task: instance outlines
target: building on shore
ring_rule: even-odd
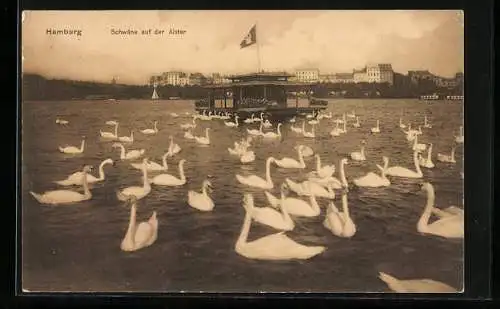
[[[229,83],[232,81],[225,76],[219,73],[213,73],[211,77],[212,78],[207,78],[207,83],[212,84],[224,84]]]
[[[295,80],[299,82],[310,83],[315,83],[319,82],[319,69],[313,68],[309,68],[311,69],[299,69],[295,70]]]
[[[353,73],[335,73],[337,74],[333,74],[333,83],[354,83],[354,77]]]
[[[358,69],[354,69],[353,72],[353,79],[355,83],[359,83],[368,82],[367,68],[365,66],[364,68]]]
[[[394,72],[391,64],[367,64],[364,68],[358,69],[353,70],[353,78],[355,83],[367,82],[368,83],[387,83],[393,86],[394,82]]]
[[[207,84],[207,79],[203,74],[199,73],[194,73],[189,75],[189,85],[196,85],[198,86]]]

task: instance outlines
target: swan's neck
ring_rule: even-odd
[[[346,218],[350,218],[348,204],[347,194],[345,193],[343,193],[342,196],[342,203],[343,213],[344,213]]]
[[[382,171],[381,172],[381,176],[383,179],[387,179],[386,175],[386,171],[388,167],[389,163],[388,160],[384,162],[384,166]]]
[[[311,194],[310,197],[310,203],[312,210],[314,210],[316,212],[320,211],[320,208],[318,202],[317,204],[316,196],[313,194]]]
[[[259,128],[260,133],[263,133],[262,128],[263,130],[263,123],[261,120]]]
[[[427,159],[429,162],[432,158],[432,146],[430,145],[428,149],[427,158]]]
[[[206,196],[208,196],[207,187],[207,185],[203,184],[202,189],[202,191],[201,189],[203,195]]]
[[[168,169],[167,161],[167,157],[169,153],[167,153],[163,155],[162,159],[162,163],[163,167],[165,170]]]
[[[280,205],[281,211],[283,218],[287,221],[291,221],[291,218],[289,214],[286,209],[285,204],[285,195],[282,189],[281,194],[281,201]]]
[[[87,173],[88,172],[83,172],[82,174],[83,179],[82,180],[84,192],[84,195],[88,198],[92,197],[91,196],[91,193],[88,186]]]
[[[120,144],[121,152],[121,159],[124,159],[125,157],[125,150],[124,146]]]
[[[302,151],[299,147],[298,151],[299,161],[302,166],[305,166],[304,158],[303,157]]]
[[[148,176],[146,164],[143,164],[142,171],[143,169],[143,188],[146,189],[150,188],[150,184],[148,179],[147,176]]]
[[[429,188],[427,192],[427,202],[424,210],[419,220],[417,225],[417,229],[420,231],[424,231],[426,228],[431,215],[433,206],[434,206],[435,196],[434,190],[433,188]]]
[[[235,117],[235,123],[237,127],[239,125],[238,121],[238,117]]]
[[[183,165],[183,163],[182,161],[179,165],[179,170],[180,178],[183,182],[186,178],[185,177]]]
[[[418,157],[418,152],[416,151],[414,151],[414,163],[416,170],[416,171],[420,176],[422,173],[422,171],[421,171],[419,162]]]
[[[248,235],[251,223],[252,218],[250,214],[249,215],[248,210],[246,210],[246,211],[243,224],[241,229],[240,234],[236,243],[236,248],[244,246],[247,242]]]
[[[82,140],[80,150],[82,153],[84,151],[85,141],[86,140]]]
[[[134,238],[136,222],[136,206],[134,203],[131,207],[130,214],[129,223],[126,236],[127,240],[131,242],[131,245],[134,245]]]
[[[316,158],[316,170],[319,172],[321,168],[321,160],[319,155],[317,155]]]
[[[281,132],[280,127],[281,127],[281,123],[279,123],[277,127],[277,133],[280,137],[281,136]]]
[[[365,152],[364,151],[365,147],[363,146],[361,146],[361,151],[360,152],[363,157],[365,156]]]
[[[157,127],[157,123],[155,121],[154,126],[154,131],[157,132],[158,131]]]
[[[100,165],[99,168],[99,180],[104,180],[105,176],[104,171],[104,165],[107,163],[103,161]]]
[[[340,167],[340,177],[343,185],[346,186],[348,185],[347,182],[346,176],[345,175],[344,164],[345,163],[341,162]]]
[[[271,160],[267,159],[269,160],[266,163],[266,182],[270,183],[272,182],[271,177],[270,170],[271,164]]]
[[[451,155],[451,160],[454,161],[455,161],[455,148],[452,148]]]
[[[117,136],[118,136],[118,123],[115,124],[115,128],[114,135]]]

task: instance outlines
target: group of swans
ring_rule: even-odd
[[[255,159],[255,155],[254,151],[248,150],[248,147],[249,149],[252,138],[253,137],[249,136],[248,137],[240,142],[235,142],[234,144],[234,148],[228,148],[229,153],[232,155],[238,156],[240,160],[241,163],[249,163],[254,161]]]
[[[248,195],[245,195],[243,206],[245,210],[245,215],[243,224],[241,228],[240,234],[235,245],[235,251],[242,256],[250,259],[265,260],[283,260],[300,259],[302,260],[309,259],[325,251],[327,247],[321,246],[308,246],[297,243],[286,235],[284,230],[274,234],[268,235],[253,241],[248,241],[248,236],[254,213],[256,208],[249,205],[250,199]]]
[[[59,190],[47,191],[41,194],[30,191],[30,193],[39,203],[43,204],[60,205],[71,204],[91,199],[92,195],[89,189],[88,183],[87,174],[92,171],[92,166],[88,165],[85,165],[82,170],[80,176],[80,181],[82,185],[84,193],[80,193],[76,191],[70,190]]]

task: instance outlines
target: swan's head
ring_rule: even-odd
[[[383,160],[384,164],[388,164],[389,160],[390,159],[386,156],[383,156]]]
[[[114,166],[115,164],[113,160],[109,158],[105,160],[101,163],[104,164],[112,164]]]
[[[344,165],[349,163],[347,158],[343,158],[343,160],[342,158],[340,162],[342,166],[343,165]]]
[[[211,191],[213,190],[213,187],[210,181],[208,180],[204,180],[203,183],[203,187],[205,187]]]
[[[183,165],[186,161],[186,159],[182,159],[179,161],[179,165]]]
[[[122,146],[122,144],[120,143],[113,143],[112,146],[113,148],[117,148]]]
[[[421,186],[421,190],[428,191],[433,190],[433,188],[432,184],[431,184],[428,182],[424,182]]]
[[[362,140],[361,143],[363,145],[367,144],[366,143],[366,140]]]

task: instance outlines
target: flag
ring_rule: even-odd
[[[254,44],[256,43],[256,25],[254,25],[250,30],[246,37],[242,40],[240,44],[240,48],[244,48]]]

